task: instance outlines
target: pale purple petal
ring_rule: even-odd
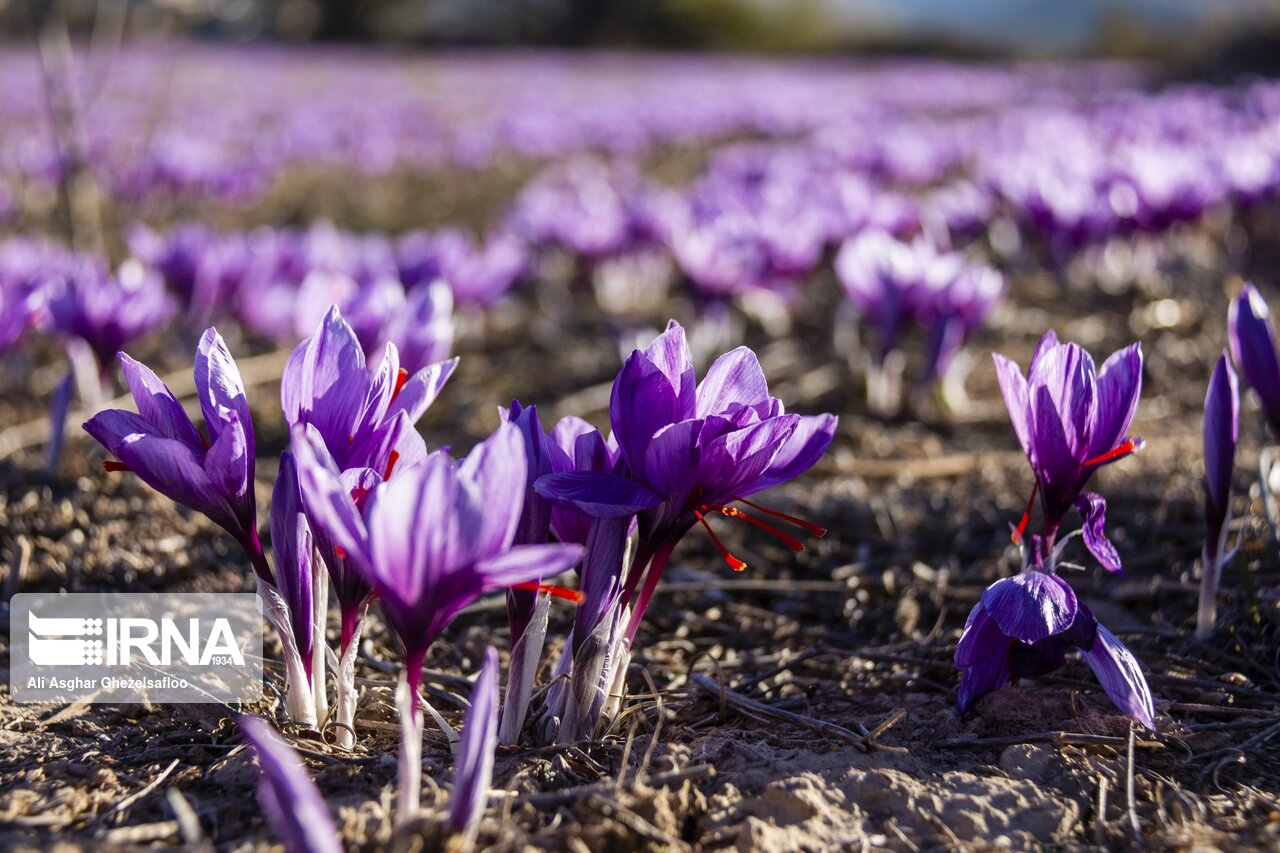
[[[1095,369],[1091,356],[1076,344],[1068,343],[1048,350],[1034,362],[1028,376],[1028,388],[1034,406],[1040,405],[1043,391],[1047,390],[1056,410],[1071,456],[1082,461],[1090,456],[1091,438],[1098,405]],[[1037,411],[1034,422],[1037,439],[1042,418],[1046,412]],[[1037,457],[1041,463],[1047,463],[1043,457]]]
[[[457,367],[459,361],[456,357],[427,366],[410,376],[399,393],[390,404],[385,417],[392,417],[402,411],[406,413],[410,422],[416,424],[435,401]]]
[[[182,405],[151,369],[122,352],[118,354],[123,374],[141,416],[149,422],[156,434],[188,443],[194,447],[202,446],[203,440]]]
[[[741,492],[749,490],[768,468],[798,427],[800,420],[799,415],[783,415],[724,435],[704,445],[700,456],[697,481],[708,489],[707,499],[729,502]]]
[[[1098,374],[1097,383],[1098,402],[1097,411],[1097,420],[1091,440],[1088,457],[1092,458],[1106,453],[1118,445],[1125,437],[1136,412],[1141,389],[1143,358],[1140,344],[1136,343],[1115,353],[1106,360]]]
[[[1031,410],[1027,382],[1017,364],[1003,355],[993,353],[997,377],[1002,396],[1011,421],[1024,452],[1034,464],[1034,431],[1030,422]]]
[[[303,510],[294,455],[286,451],[281,454],[279,472],[273,489],[270,510],[270,531],[276,586],[289,609],[293,637],[304,666],[310,666],[314,637],[312,535]]]
[[[1156,727],[1152,695],[1137,660],[1122,642],[1104,626],[1098,624],[1096,638],[1092,648],[1083,653],[1084,658],[1094,672],[1111,701],[1125,714],[1154,732]]]
[[[254,455],[254,434],[251,415],[243,383],[238,369],[222,338],[213,327],[201,336],[195,360],[195,385],[211,443],[215,442],[224,424],[228,422],[225,412],[233,412],[244,433],[249,455],[249,467],[252,475]]]
[[[838,423],[837,417],[828,413],[815,416],[801,416],[795,430],[782,446],[765,471],[759,478],[738,492],[739,497],[747,497],[755,493],[790,480],[809,470],[827,450],[833,439]]]
[[[667,378],[678,400],[679,407],[673,421],[695,417],[696,393],[696,381],[690,352],[684,330],[676,321],[672,320],[664,333],[660,335],[645,349],[644,354]]]
[[[498,553],[511,545],[520,519],[528,477],[528,465],[524,439],[514,424],[504,423],[499,426],[489,438],[477,445],[460,465],[459,476],[474,483],[478,490],[482,512],[477,530],[465,533],[474,537],[474,553],[476,559],[485,559]]]
[[[473,570],[480,577],[483,591],[491,591],[556,575],[580,563],[584,552],[581,546],[561,544],[513,546],[509,551],[476,564]]]
[[[756,408],[767,406],[769,399],[767,382],[755,353],[747,347],[743,346],[722,355],[715,360],[697,389],[696,417],[701,418],[726,411],[734,403]]]
[[[473,834],[484,813],[491,782],[497,739],[498,715],[498,654],[492,646],[485,649],[481,669],[471,693],[471,706],[467,713],[458,741],[453,786],[450,798],[449,828],[453,832],[465,836]]]

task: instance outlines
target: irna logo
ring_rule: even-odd
[[[202,620],[198,618],[177,619],[169,617],[154,618],[40,617],[34,611],[29,613],[29,657],[32,663],[41,666],[129,666],[137,662],[144,662],[152,666],[170,666],[176,661],[193,666],[227,665],[244,666],[244,656],[235,641],[229,620],[221,617]]]

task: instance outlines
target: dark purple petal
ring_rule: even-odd
[[[254,748],[262,771],[258,786],[258,799],[265,815],[288,853],[342,853],[342,845],[331,817],[316,786],[299,758],[269,724],[257,717],[241,716],[239,721],[242,732]]]
[[[242,528],[246,531],[256,531],[256,511],[253,449],[250,443],[252,439],[251,432],[242,425],[234,412],[225,411],[226,420],[220,430],[217,438],[204,456],[203,465],[209,480],[233,509]]]
[[[780,450],[793,435],[800,422],[799,415],[783,415],[724,435],[703,446],[698,469],[697,482],[705,490],[707,501],[729,502],[742,491],[747,491],[770,466]]]
[[[619,476],[605,472],[568,472],[544,476],[535,483],[535,489],[546,499],[569,503],[588,515],[603,517],[631,515],[657,505],[661,499],[638,484]]]
[[[1042,420],[1047,414],[1042,408],[1042,398],[1046,389],[1051,399],[1071,456],[1081,462],[1090,456],[1091,439],[1098,406],[1095,370],[1092,358],[1078,345],[1070,343],[1049,349],[1036,359],[1028,375],[1028,387],[1033,407],[1038,409],[1033,420],[1038,450]],[[1042,464],[1053,464],[1042,457],[1037,457]]]
[[[1155,731],[1154,704],[1147,682],[1135,657],[1105,626],[1098,625],[1096,638],[1092,648],[1085,651],[1083,656],[1096,675],[1108,696],[1122,712],[1151,730]]]
[[[982,604],[1003,633],[1009,637],[1027,643],[1033,643],[1065,630],[1071,625],[1077,610],[1076,596],[1068,584],[1056,576],[1033,570],[1026,570],[1018,575],[996,581],[983,593]]]
[[[675,389],[666,374],[642,352],[636,351],[628,358],[613,385],[610,403],[610,422],[627,464],[633,473],[642,472],[649,442],[655,433],[664,426],[684,419],[683,410]],[[693,408],[692,403],[688,408],[691,415]]]
[[[745,487],[737,493],[741,498],[790,480],[809,470],[827,450],[834,436],[838,423],[837,417],[828,413],[815,416],[801,416],[795,430],[779,450],[765,471],[757,480]]]
[[[1089,492],[1078,496],[1074,503],[1083,518],[1082,535],[1087,548],[1105,569],[1116,574],[1120,573],[1122,567],[1119,555],[1114,546],[1105,535],[1105,517],[1106,503],[1104,498],[1096,493]]]
[[[665,502],[677,502],[682,509],[696,481],[699,458],[698,437],[703,424],[702,420],[692,419],[675,423],[665,427],[655,435],[647,450],[643,471],[645,482],[654,493],[662,496]]]
[[[1215,368],[1211,377],[1205,403],[1204,433],[1205,487],[1205,509],[1209,535],[1207,540],[1214,551],[1218,549],[1221,530],[1229,515],[1230,507],[1232,472],[1238,435],[1239,417],[1239,394],[1237,378],[1225,352]]]
[[[488,647],[485,652],[481,669],[471,693],[471,706],[466,715],[459,737],[452,792],[450,798],[449,828],[452,832],[463,835],[472,834],[483,816],[488,797],[497,743],[498,711],[498,657],[494,647]]]
[[[1280,366],[1278,362],[1274,331],[1266,302],[1252,285],[1248,285],[1230,305],[1228,323],[1230,350],[1247,385],[1257,393],[1274,435],[1280,438]]]
[[[975,699],[1007,684],[1010,677],[1009,650],[1012,642],[999,628],[982,603],[978,603],[971,611],[956,649],[955,664],[962,672],[957,704],[959,713],[965,713]]]

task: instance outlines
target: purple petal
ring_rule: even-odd
[[[312,535],[303,510],[296,465],[293,454],[286,451],[280,455],[280,468],[272,494],[270,510],[270,528],[276,586],[289,609],[293,636],[304,665],[309,667],[314,640]]]
[[[524,440],[516,426],[505,422],[487,439],[476,446],[459,467],[460,476],[473,482],[479,491],[482,511],[478,530],[468,533],[475,537],[474,553],[480,560],[492,556],[510,546],[514,537],[523,506],[528,475],[528,466]]]
[[[1028,388],[1034,406],[1040,405],[1043,392],[1048,391],[1072,456],[1082,461],[1090,456],[1091,437],[1098,410],[1096,379],[1093,361],[1090,355],[1076,344],[1066,344],[1049,349],[1035,361],[1028,375]],[[1038,410],[1034,423],[1038,440],[1041,419],[1046,413]]]
[[[123,352],[118,354],[124,377],[137,406],[140,415],[152,425],[152,431],[161,436],[185,442],[194,447],[203,446],[203,440],[179,401],[150,368],[136,361]]]
[[[550,436],[553,443],[564,452],[567,457],[572,460],[575,455],[576,444],[580,436],[598,432],[595,427],[581,418],[574,416],[567,416],[558,421],[551,431]]]
[[[229,422],[226,412],[234,413],[244,433],[248,454],[250,477],[254,467],[254,432],[249,406],[239,371],[223,340],[214,328],[209,328],[202,336],[198,345],[195,363],[195,384],[211,442],[215,442],[224,424]]]
[[[1230,305],[1228,323],[1230,349],[1247,385],[1256,392],[1275,435],[1280,438],[1280,366],[1278,362],[1274,331],[1266,302],[1252,285],[1248,285]]]
[[[366,525],[336,467],[324,447],[323,439],[314,427],[294,427],[291,434],[291,442],[295,455],[302,500],[312,525],[324,534],[328,540],[345,551],[350,559],[365,568],[371,564]]]
[[[1083,493],[1076,499],[1075,504],[1083,519],[1082,534],[1086,546],[1103,567],[1112,573],[1119,574],[1122,568],[1120,558],[1114,546],[1105,535],[1105,515],[1106,501],[1099,493]]]
[[[568,472],[548,475],[541,478],[534,484],[537,492],[547,499],[571,504],[586,514],[599,517],[626,516],[654,507],[661,502],[661,498],[639,485],[625,478],[606,472]]]
[[[769,399],[767,382],[756,355],[750,348],[743,346],[722,355],[712,364],[702,382],[698,385],[696,417],[701,418],[727,411],[731,404],[740,404],[756,408],[767,405]]]
[[[1143,357],[1140,345],[1136,343],[1111,355],[1103,365],[1097,379],[1098,404],[1097,409],[1097,421],[1092,435],[1088,454],[1090,458],[1102,455],[1116,447],[1125,437],[1136,411],[1141,390]]]
[[[644,351],[645,356],[665,375],[676,395],[679,405],[674,421],[695,417],[696,383],[691,355],[683,328],[675,321],[671,319],[665,332],[657,337]]]
[[[959,713],[965,713],[974,700],[1005,685],[1010,677],[1009,647],[1011,641],[1000,630],[983,605],[979,602],[971,611],[956,649],[955,664],[962,672],[957,704]]]
[[[1121,711],[1151,730],[1155,731],[1154,707],[1152,695],[1136,658],[1105,626],[1098,625],[1096,638],[1092,648],[1083,653],[1084,658],[1094,672],[1108,696]]]
[[[1026,570],[1018,575],[996,581],[983,593],[982,604],[1003,633],[1008,637],[1027,643],[1033,643],[1066,630],[1072,623],[1077,610],[1076,596],[1068,584],[1056,576],[1033,570]]]
[[[679,422],[665,427],[655,435],[647,450],[643,469],[646,482],[650,489],[668,502],[675,500],[682,508],[696,481],[699,456],[697,442],[698,436],[703,424],[702,420],[692,419]]]
[[[1034,433],[1030,420],[1031,410],[1027,382],[1017,364],[1003,355],[993,353],[997,377],[1005,405],[1018,438],[1025,454],[1035,464],[1033,437]]]
[[[474,572],[482,579],[482,591],[491,591],[552,576],[579,564],[583,556],[583,548],[577,545],[550,544],[513,546],[509,551],[475,565]]]
[[[156,427],[142,416],[133,412],[116,409],[108,409],[100,412],[88,420],[82,427],[114,456],[119,457],[119,449],[126,438],[135,435],[151,435],[164,438],[169,437],[157,435]]]
[[[795,430],[779,450],[761,477],[738,493],[741,498],[790,480],[809,470],[827,450],[834,436],[839,421],[834,415],[824,414],[815,416],[801,416]]]
[[[288,853],[342,853],[342,845],[331,817],[318,790],[298,756],[266,722],[257,717],[241,716],[239,720],[241,730],[256,752],[262,771],[258,786],[258,798],[263,811]]]
[[[391,403],[385,416],[389,418],[402,411],[406,413],[411,423],[416,424],[439,395],[457,367],[459,361],[456,357],[427,366],[409,377],[399,393]]]
[[[697,481],[704,490],[709,501],[728,502],[745,491],[759,491],[751,488],[771,465],[782,447],[790,440],[800,422],[799,415],[783,415],[721,436],[704,445],[699,462]]]
[[[633,472],[643,471],[645,455],[649,442],[655,433],[664,426],[684,419],[683,408],[669,379],[643,352],[636,351],[628,358],[613,385],[610,402],[610,422],[627,464]],[[687,408],[692,415],[693,404]]]
[[[467,713],[459,737],[452,792],[450,798],[449,828],[455,833],[465,835],[473,833],[484,813],[491,782],[497,739],[498,713],[498,657],[494,647],[488,647],[485,652],[481,669],[471,693],[471,706]]]
[[[298,346],[288,363],[282,382],[282,400],[286,421],[291,427],[303,422],[313,424],[323,437],[331,454],[338,458],[349,444],[352,437],[352,426],[368,392],[369,382],[363,350],[354,332],[334,305],[311,337]]]
[[[203,465],[210,481],[224,497],[227,503],[234,508],[241,525],[247,531],[256,530],[256,511],[253,450],[251,444],[251,432],[242,425],[234,412],[229,411],[224,413],[227,419],[220,430],[217,438],[204,456]]]
[[[1061,345],[1054,329],[1049,329],[1042,337],[1038,344],[1031,361],[1032,367],[1046,353]]]
[[[1239,431],[1239,397],[1238,380],[1225,352],[1215,368],[1211,377],[1205,403],[1204,434],[1204,448],[1206,501],[1205,506],[1211,546],[1216,550],[1221,530],[1229,515],[1233,464]]]

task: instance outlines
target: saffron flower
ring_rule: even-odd
[[[1252,284],[1246,284],[1242,291],[1230,304],[1228,319],[1229,342],[1231,353],[1245,383],[1255,391],[1274,436],[1280,440],[1280,361],[1277,357],[1275,333],[1266,302]]]
[[[467,852],[473,849],[480,822],[484,814],[491,784],[495,750],[498,742],[498,659],[496,649],[487,647],[481,669],[471,693],[470,707],[460,734],[450,804],[448,827],[458,840],[449,848]]]
[[[465,607],[481,595],[560,572],[577,562],[582,552],[576,545],[513,545],[526,486],[527,463],[522,439],[515,425],[504,424],[459,463],[440,451],[374,488],[359,511],[342,481],[322,465],[304,465],[300,473],[309,516],[348,556],[376,589],[387,622],[401,643],[405,665],[398,694],[402,725],[399,821],[410,819],[418,811],[422,725],[417,701],[422,665],[429,646]]]
[[[200,339],[195,360],[195,384],[207,431],[207,437],[196,428],[175,396],[150,369],[121,352],[118,357],[139,413],[113,409],[100,412],[84,424],[84,428],[118,460],[104,463],[108,471],[130,471],[160,493],[182,505],[205,515],[242,543],[260,580],[271,584],[274,579],[257,535],[254,486],[255,454],[253,423],[240,374],[218,331],[210,327]]]
[[[261,771],[257,792],[259,802],[266,817],[288,853],[341,853],[342,847],[336,828],[319,791],[296,753],[267,722],[258,717],[240,716],[239,721],[240,729],[257,755]]]
[[[786,413],[782,402],[771,396],[755,353],[743,346],[718,358],[699,385],[682,327],[675,322],[647,348],[633,352],[614,381],[609,416],[619,452],[615,471],[579,470],[543,476],[535,485],[540,494],[595,517],[637,517],[638,541],[618,595],[620,608],[630,607],[624,630],[616,640],[624,658],[674,548],[691,528],[701,523],[730,567],[740,572],[747,564],[730,553],[711,529],[707,516],[717,514],[751,524],[774,535],[796,552],[804,549],[798,539],[732,503],[794,524],[818,536],[826,533],[821,527],[761,507],[746,498],[805,472],[820,458],[834,436],[836,417],[829,415],[807,417]]]
[[[1060,344],[1052,331],[1043,337],[1026,378],[1012,361],[997,354],[994,358],[1007,409],[1037,479],[1032,498],[1012,537],[1021,545],[1037,492],[1041,496],[1042,530],[1023,548],[1024,566],[1018,575],[993,582],[972,610],[956,649],[955,664],[962,672],[957,709],[964,714],[977,698],[1017,678],[1042,676],[1064,665],[1068,651],[1080,650],[1110,699],[1123,713],[1154,730],[1154,708],[1149,688],[1134,655],[1081,604],[1068,583],[1054,573],[1059,555],[1068,538],[1057,539],[1066,512],[1074,505],[1081,511],[1085,544],[1103,566],[1114,573],[1121,569],[1118,555],[1104,533],[1104,499],[1095,493],[1080,494],[1097,467],[1134,452],[1140,442],[1126,437],[1141,388],[1141,350],[1135,345],[1115,353],[1097,373],[1090,355],[1075,344]]]
[[[367,467],[383,473],[396,464],[409,465],[425,457],[425,448],[413,427],[437,397],[457,365],[457,358],[431,365],[410,376],[400,368],[397,347],[388,344],[377,370],[367,370],[362,346],[336,306],[330,308],[313,335],[295,348],[282,376],[281,395],[285,419],[291,428],[305,423],[315,427],[339,470]]]
[[[1212,373],[1205,401],[1204,436],[1206,538],[1202,556],[1202,580],[1196,634],[1201,640],[1212,634],[1216,619],[1216,593],[1222,569],[1234,554],[1227,550],[1228,528],[1231,516],[1231,490],[1232,472],[1239,431],[1239,397],[1238,380],[1225,351]]]
[[[1061,344],[1052,330],[1041,339],[1026,377],[1011,359],[993,353],[1000,388],[1016,434],[1035,474],[1036,485],[1014,536],[1020,542],[1038,493],[1043,516],[1042,534],[1033,542],[1031,561],[1052,571],[1059,528],[1073,505],[1083,517],[1082,537],[1090,552],[1107,570],[1117,574],[1121,569],[1119,555],[1104,533],[1106,501],[1098,494],[1082,492],[1097,469],[1127,456],[1144,446],[1142,439],[1127,436],[1141,391],[1142,357],[1140,345],[1134,344],[1111,355],[1097,371],[1091,356],[1075,343]]]

